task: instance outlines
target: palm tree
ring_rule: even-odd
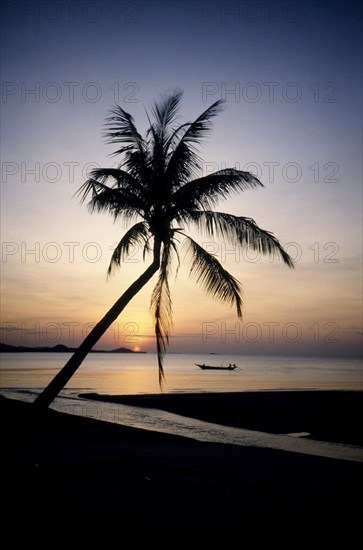
[[[153,121],[148,116],[149,128],[144,138],[135,127],[133,117],[119,106],[115,106],[106,120],[106,137],[108,143],[117,143],[120,147],[113,155],[123,155],[123,161],[118,168],[97,168],[92,171],[89,178],[78,191],[82,203],[90,196],[89,208],[91,212],[104,211],[111,213],[115,219],[134,223],[123,236],[113,252],[108,271],[108,275],[119,267],[134,245],[141,245],[145,255],[152,253],[152,262],[134,283],[130,286],[92,330],[67,363],[35,401],[37,406],[47,407],[66,384],[92,348],[140,289],[158,272],[158,278],[151,297],[151,307],[154,318],[160,385],[164,377],[163,359],[169,339],[172,311],[169,279],[173,257],[180,263],[180,252],[190,261],[190,275],[213,297],[235,307],[238,317],[242,316],[241,284],[226,270],[217,259],[185,233],[186,229],[196,228],[210,238],[221,238],[226,242],[253,249],[265,254],[277,254],[289,267],[293,267],[293,262],[273,234],[260,228],[251,218],[241,217],[213,210],[220,200],[242,191],[264,186],[251,173],[229,168],[199,178],[201,163],[197,148],[212,128],[212,120],[222,109],[222,101],[217,101],[192,122],[177,125],[177,115],[183,93],[177,90],[154,104],[151,109]]]

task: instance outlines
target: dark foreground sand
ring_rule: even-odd
[[[360,504],[362,500],[362,465],[358,463],[271,450],[199,442],[184,438],[125,427],[49,411],[44,414],[35,413],[31,405],[1,398],[2,438],[2,453],[1,490],[4,509],[3,524],[10,518],[38,519],[41,524],[46,517],[75,519],[82,517],[108,525],[113,529],[136,527],[152,529],[179,528],[230,528],[257,534],[256,530],[272,529],[306,531],[317,525],[319,531],[330,533],[342,529],[347,533],[359,532],[360,526]],[[174,400],[175,411],[180,413],[184,397],[184,415],[196,408],[206,411],[207,396],[177,396]],[[225,414],[226,396],[219,400],[220,418]],[[199,397],[205,398],[204,406],[197,405]],[[253,416],[250,409],[249,416],[251,423]],[[168,396],[162,396],[165,405]],[[273,425],[271,411],[269,421]]]

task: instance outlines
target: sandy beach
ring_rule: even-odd
[[[362,497],[362,464],[267,449],[197,442],[191,439],[152,432],[64,414],[49,410],[42,414],[36,413],[29,404],[0,398],[3,442],[2,463],[2,496],[7,515],[43,517],[67,510],[98,517],[102,522],[117,518],[120,525],[135,525],[151,528],[228,528],[241,529],[272,526],[278,522],[307,522],[327,528],[335,520],[342,528],[358,529],[359,508],[356,504]],[[195,395],[117,397],[123,402],[164,407],[193,416],[198,408],[206,417],[209,410],[214,410],[213,421],[226,415],[227,394]],[[325,399],[333,402],[344,398],[338,394],[351,393],[351,412],[361,404],[361,392],[326,392]],[[246,398],[259,403],[260,414],[255,413],[255,426],[262,426],[263,403],[268,407],[268,396],[255,393]],[[308,395],[299,398],[292,392],[285,392],[285,401],[307,401]],[[270,412],[268,422],[279,432],[279,415]],[[230,406],[235,407],[238,400],[236,395]],[[344,409],[339,409],[342,417],[346,418]],[[281,410],[288,405],[280,401]],[[253,421],[251,408],[247,416]]]

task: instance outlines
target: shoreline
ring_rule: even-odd
[[[259,391],[208,393],[148,394],[136,395],[112,395],[93,393],[79,393],[80,398],[134,406],[158,409],[208,422],[234,427],[277,434],[304,434],[311,439],[363,446],[363,436],[361,428],[361,421],[363,410],[363,392],[358,390],[304,390],[284,391],[274,390],[272,391]]]
[[[3,476],[2,483],[3,519],[16,517],[53,518],[68,511],[88,516],[109,525],[111,519],[119,525],[153,528],[207,528],[270,529],[280,522],[308,522],[320,531],[330,529],[333,521],[354,533],[360,526],[360,510],[356,503],[362,498],[362,464],[277,450],[212,443],[204,443],[183,437],[143,430],[48,410],[41,413],[27,403],[2,398],[0,400],[3,450],[1,456]]]

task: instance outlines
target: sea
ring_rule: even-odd
[[[161,391],[158,380],[157,358],[155,354],[133,353],[91,353],[86,358],[66,387],[66,394],[72,395],[83,391],[117,395],[136,394],[143,394],[193,392],[230,392],[272,390],[363,390],[363,373],[362,360],[358,358],[340,358],[265,356],[168,354],[165,359],[165,381]],[[45,387],[66,362],[71,355],[67,353],[36,353],[0,353],[0,388],[31,388],[37,391]],[[238,368],[233,371],[200,370],[196,363],[214,366],[227,366],[235,363]]]
[[[83,399],[81,393],[93,393],[119,395],[168,393],[172,394],[216,392],[323,390],[363,390],[363,373],[362,360],[358,358],[326,358],[271,356],[211,355],[167,354],[165,361],[165,381],[161,389],[158,380],[157,358],[155,354],[113,354],[91,353],[50,407],[58,411],[144,429],[189,437],[200,441],[271,448],[346,460],[363,461],[363,449],[354,446],[313,440],[303,437],[310,434],[273,434],[223,426],[185,417],[164,411]],[[32,403],[36,397],[68,360],[70,353],[0,353],[0,392],[3,396]],[[233,371],[200,370],[195,363],[216,366],[227,366],[235,363],[238,368]]]

